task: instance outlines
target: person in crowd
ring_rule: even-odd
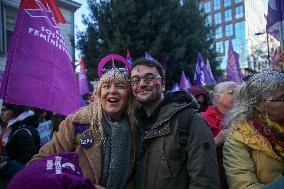
[[[284,168],[284,107],[284,73],[279,72],[272,70],[266,70],[259,73],[255,74],[247,81],[242,83],[239,91],[239,95],[234,107],[230,112],[228,116],[228,122],[231,126],[223,148],[223,158],[226,176],[230,189],[246,189],[275,188],[284,188],[284,180],[283,176]]]
[[[7,123],[7,127],[3,136],[2,141],[2,152],[0,160],[0,179],[2,184],[7,182],[32,158],[34,154],[38,153],[40,146],[40,139],[37,130],[36,131],[37,120],[33,111],[26,107],[7,103],[3,103],[2,108],[3,114],[1,118],[3,122]]]
[[[191,86],[188,90],[188,92],[194,96],[197,100],[199,105],[198,112],[202,112],[206,111],[207,108],[212,104],[210,98],[209,99],[209,94],[207,90],[206,92],[206,89],[200,86]]]
[[[75,113],[68,116],[60,125],[58,131],[54,133],[51,141],[43,146],[31,162],[31,163],[40,158],[45,157],[53,153],[72,152],[77,152],[79,155],[79,164],[82,170],[84,176],[88,177],[97,188],[104,187],[108,189],[113,188],[120,189],[125,188],[128,183],[134,161],[134,137],[135,131],[130,120],[134,117],[130,115],[131,98],[130,94],[129,81],[127,74],[118,69],[111,69],[102,76],[96,89],[96,101],[88,106]]]
[[[223,131],[228,128],[224,128],[224,120],[229,111],[233,106],[233,105],[235,98],[235,89],[237,86],[236,82],[230,81],[224,81],[226,82],[221,82],[217,84],[214,88],[213,93],[213,103],[214,105],[208,107],[206,111],[205,112],[201,112],[201,116],[206,120],[209,125],[213,135],[216,146],[217,158],[219,169],[220,178],[221,186],[222,189],[228,188],[227,184],[226,183],[223,162],[222,158],[223,158],[222,152],[225,136]]]
[[[195,109],[196,105],[195,100],[185,91],[181,91],[163,94],[165,86],[165,80],[164,71],[162,67],[158,62],[142,58],[135,61],[132,65],[130,81],[133,96],[139,102],[136,113],[137,123],[137,131],[135,179],[137,189],[148,189],[161,188],[165,189],[180,188],[194,188],[215,189],[219,188],[219,178],[214,141],[207,123],[200,116]]]

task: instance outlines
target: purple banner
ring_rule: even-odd
[[[5,70],[3,82],[1,88],[0,96],[6,102],[19,105],[23,105],[40,108],[55,112],[59,114],[66,115],[78,110],[80,103],[78,85],[71,57],[67,49],[67,47],[56,23],[53,13],[49,8],[53,4],[44,4],[40,1],[27,0],[23,0],[19,9],[14,31],[10,45]],[[37,8],[28,5],[37,3]]]
[[[227,79],[230,80],[237,82],[235,83],[240,83],[242,78],[242,75],[238,59],[239,59],[239,57],[238,53],[234,52],[231,38],[229,41],[228,57],[227,62]]]

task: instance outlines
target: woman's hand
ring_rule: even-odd
[[[107,188],[97,185],[95,185],[95,188],[98,189],[105,189]]]

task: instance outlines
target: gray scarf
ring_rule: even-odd
[[[108,189],[121,189],[125,187],[128,179],[130,166],[131,156],[131,131],[128,125],[127,119],[124,119],[120,122],[112,122],[107,114],[104,114],[104,126],[106,137],[105,145],[102,148],[102,174],[101,185],[106,187]]]

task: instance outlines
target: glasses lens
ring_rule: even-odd
[[[151,73],[147,73],[149,74],[145,74],[143,78],[144,78],[144,81],[148,83],[149,82],[153,81],[156,77],[157,76]]]

